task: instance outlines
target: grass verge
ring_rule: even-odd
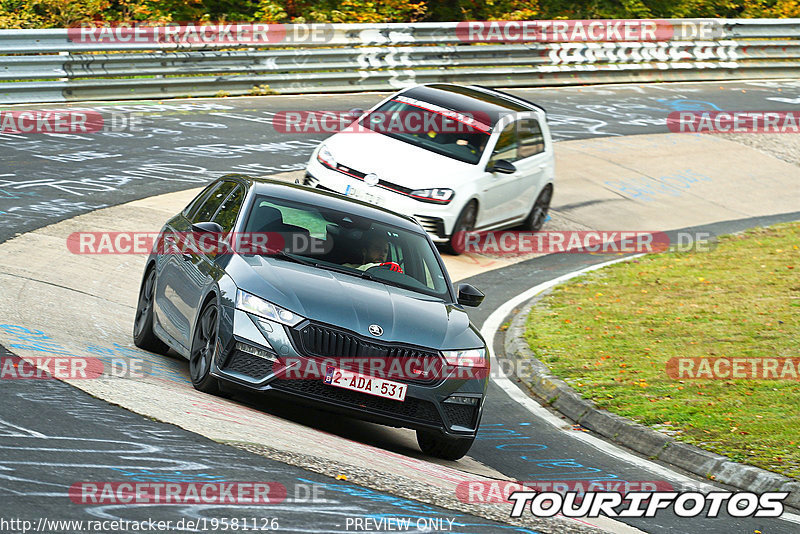
[[[537,357],[584,396],[603,408],[732,459],[800,479],[800,380],[714,379],[671,379],[665,368],[670,358],[691,357],[761,358],[766,357],[800,358],[800,223],[790,223],[722,237],[712,252],[677,253],[668,252],[610,266],[560,286],[533,307],[527,323],[526,339]]]

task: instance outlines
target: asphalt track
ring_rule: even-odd
[[[276,518],[279,532],[344,532],[349,521],[366,518],[401,517],[416,520],[437,520],[459,532],[533,532],[459,512],[391,495],[315,473],[222,444],[170,425],[154,421],[94,398],[58,380],[8,380],[2,386],[3,414],[0,418],[0,492],[4,520],[30,521],[34,528],[44,519],[45,525],[39,532],[86,532],[68,521],[126,520],[133,522],[194,520],[204,521],[207,528],[178,529],[182,532],[221,531],[212,527],[212,520],[230,519],[263,528]],[[180,483],[278,482],[284,486],[287,497],[272,504],[247,505],[243,504],[200,505],[194,504],[73,504],[67,496],[71,484],[97,481]],[[1,532],[22,532],[22,528],[10,523],[0,527]],[[106,530],[101,532],[137,532],[141,528]],[[0,355],[7,355],[5,349],[0,348]]]
[[[320,97],[166,101],[155,111],[152,104],[101,104],[104,109],[145,111],[144,131],[128,135],[118,132],[72,137],[0,135],[0,153],[4,154],[0,190],[0,240],[98,208],[171,191],[194,187],[228,171],[268,174],[301,168],[315,143],[325,136],[284,135],[271,128],[270,117],[281,109],[345,109],[368,106],[382,96],[369,94]],[[181,462],[191,458],[204,464],[205,474],[241,481],[241,470],[256,465],[289,487],[299,478],[332,484],[328,479],[243,453],[117,409],[56,381],[31,382],[3,384],[3,439],[6,450],[19,450],[24,436],[81,437],[108,441],[108,425],[100,415],[94,425],[67,412],[90,401],[92,413],[106,412],[106,421],[121,427],[143,429],[130,438],[138,443],[163,440],[152,458]],[[798,82],[752,82],[731,84],[685,84],[633,87],[629,86],[516,91],[546,107],[557,140],[666,132],[664,120],[670,111],[686,109],[794,110],[800,90]],[[518,480],[612,479],[634,481],[659,480],[653,471],[634,465],[579,440],[565,439],[563,432],[540,423],[493,383],[481,433],[469,455]],[[11,475],[0,469],[3,491],[19,512],[39,517],[51,505],[52,515],[64,519],[77,511],[55,499],[40,499],[54,493],[43,488],[92,477],[69,472],[70,466],[89,466],[75,461],[67,449],[61,450],[66,459],[54,469],[42,469],[54,451],[24,452],[26,467]],[[532,286],[585,265],[607,259],[599,256],[562,255],[540,258],[468,279],[480,287],[491,288],[485,304],[471,315],[479,325],[503,302]],[[647,532],[797,532],[798,525],[782,521],[732,520],[683,520],[664,513],[657,518],[630,522]],[[352,493],[334,492],[363,515],[391,513],[379,499],[355,502]],[[297,507],[286,506],[285,514],[309,529],[320,528],[320,519],[307,508],[304,524]],[[715,233],[776,221],[781,217],[727,223],[716,227]],[[115,462],[133,453],[122,446],[114,451]]]

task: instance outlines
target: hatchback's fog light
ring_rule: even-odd
[[[452,396],[444,400],[445,403],[462,405],[475,406],[478,404],[480,399],[476,397]]]
[[[237,342],[235,346],[235,349],[242,352],[265,359],[270,361],[277,362],[277,356],[273,353],[267,350],[246,344],[245,343]]]

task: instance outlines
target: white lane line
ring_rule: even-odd
[[[480,331],[486,341],[498,372],[492,374],[492,380],[512,398],[535,416],[558,429],[563,431],[564,421],[539,404],[524,392],[504,374],[493,350],[493,342],[502,322],[512,311],[516,307],[548,289],[583,274],[620,262],[632,260],[645,255],[638,254],[593,265],[558,277],[530,288],[506,302],[489,315]],[[649,471],[665,479],[692,486],[701,491],[719,490],[716,486],[697,480],[673,471],[665,467],[635,455],[605,440],[585,432],[565,432],[565,436],[585,442],[606,454],[615,457],[621,461]],[[785,512],[779,519],[800,524],[800,515]]]

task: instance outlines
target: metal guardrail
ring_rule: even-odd
[[[287,25],[278,27],[283,37],[275,42],[257,43],[249,40],[128,42],[101,42],[80,33],[81,29],[0,30],[0,103],[19,103],[194,96],[212,96],[222,91],[232,95],[253,93],[253,87],[265,84],[278,93],[309,93],[396,89],[418,83],[446,81],[501,87],[544,86],[597,83],[783,78],[800,76],[800,19],[754,19],[746,20],[682,19],[656,22],[669,28],[668,38],[646,42],[614,41],[479,43],[465,41],[461,23]],[[713,29],[712,39],[691,39],[701,24]]]

